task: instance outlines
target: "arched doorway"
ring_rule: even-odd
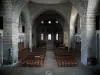
[[[53,49],[56,47],[57,43],[58,45],[63,44],[63,27],[61,26],[64,26],[60,24],[63,23],[64,19],[63,21],[63,17],[62,19],[61,16],[55,12],[53,11],[47,11],[38,16],[34,22],[34,23],[36,27],[37,41],[36,40],[37,44],[37,47],[39,47],[39,44],[41,46],[45,45],[47,49]],[[58,36],[58,40],[56,40],[56,34],[60,35]],[[61,20],[58,19],[61,18]]]

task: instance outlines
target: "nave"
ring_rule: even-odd
[[[60,48],[52,50],[48,50],[45,48],[36,48],[35,50],[34,48],[32,52],[25,52],[27,53],[23,52],[19,53],[20,60],[19,58],[20,62],[20,66],[27,67],[40,67],[44,68],[42,67],[46,68],[50,68],[63,67],[74,67],[78,66],[78,63],[79,59],[77,59],[78,57],[74,55],[73,56],[71,52],[67,52],[69,51],[65,49],[58,49]],[[78,51],[77,54],[79,55]]]
[[[4,7],[0,7],[0,20],[2,23],[0,26],[0,73],[4,73],[0,75],[100,75],[99,73],[100,63],[100,0],[0,0],[0,5]]]

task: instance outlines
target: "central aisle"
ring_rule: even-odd
[[[54,53],[53,54],[53,50],[47,50],[44,62],[44,68],[57,68],[58,67],[57,64]]]

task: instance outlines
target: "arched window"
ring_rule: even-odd
[[[56,34],[56,40],[58,40],[58,34]]]
[[[1,21],[0,29],[3,30],[3,17],[0,17],[0,23]]]
[[[48,34],[48,40],[51,40],[51,34]]]
[[[43,34],[41,34],[41,40],[43,40]]]

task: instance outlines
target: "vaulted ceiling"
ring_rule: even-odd
[[[38,3],[51,4],[55,4],[62,3],[66,0],[30,0],[37,3]],[[69,0],[67,0],[67,1],[68,1]]]
[[[48,4],[55,4],[67,2],[69,1],[74,2],[74,1],[77,2],[81,2],[85,5],[87,5],[88,0],[29,0],[35,2],[35,3],[39,3]]]

